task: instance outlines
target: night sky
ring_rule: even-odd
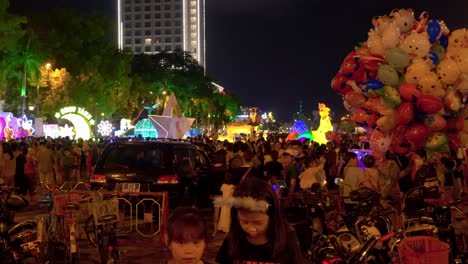
[[[416,17],[423,11],[428,11],[431,18],[436,18],[445,21],[450,30],[468,26],[468,18],[465,13],[468,8],[468,0],[450,0],[446,1],[424,0],[405,0],[379,1],[373,0],[355,1],[287,0],[206,0],[206,65],[207,73],[213,80],[241,97],[245,106],[259,106],[262,111],[272,111],[279,120],[291,120],[293,113],[299,111],[299,101],[302,100],[302,110],[305,115],[310,115],[313,110],[317,110],[317,102],[325,102],[339,115],[346,113],[342,105],[342,98],[330,88],[330,82],[347,53],[357,44],[367,39],[367,33],[372,26],[371,21],[373,17],[388,14],[395,8],[413,8]],[[20,10],[29,12],[57,7],[77,8],[86,12],[94,10],[115,20],[116,0],[10,0],[12,10]]]

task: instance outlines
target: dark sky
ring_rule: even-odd
[[[317,102],[324,102],[339,114],[345,113],[340,96],[331,89],[330,82],[347,53],[357,44],[367,39],[367,33],[371,27],[371,19],[375,16],[388,14],[395,8],[413,8],[417,17],[424,10],[429,12],[430,17],[444,20],[451,30],[468,26],[468,18],[465,13],[468,8],[468,0],[391,0],[338,1],[308,0],[206,0],[206,67],[208,75],[218,83],[241,97],[245,105],[258,106],[264,111],[273,111],[278,119],[291,119],[293,113],[299,111],[299,100],[302,100],[304,114],[310,115],[312,111],[317,109]],[[115,18],[116,0],[9,0],[15,10],[32,10],[57,7],[76,8],[85,11],[95,10],[112,18]]]

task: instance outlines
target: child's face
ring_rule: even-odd
[[[192,241],[188,242],[176,241],[171,241],[170,246],[173,259],[176,264],[195,264],[199,263],[203,255],[206,245],[204,239],[199,241]]]
[[[239,210],[238,213],[239,224],[246,234],[249,241],[264,241],[267,237],[267,231],[269,223],[269,217],[266,213],[247,211],[249,210]]]

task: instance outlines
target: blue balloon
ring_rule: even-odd
[[[371,79],[363,83],[363,84],[365,87],[364,91],[367,92],[370,90],[377,90],[383,87],[384,85],[383,83],[377,80],[375,80]]]
[[[441,29],[440,25],[437,20],[437,19],[433,18],[427,25],[427,29],[426,30],[429,36],[429,39],[430,43],[434,43],[437,41],[437,37],[438,37],[441,31]]]
[[[429,59],[433,62],[434,65],[438,65],[440,61],[438,56],[435,52],[431,51],[423,58],[426,59],[426,60]]]
[[[447,35],[442,35],[440,39],[439,40],[440,45],[444,47],[445,48],[447,48],[449,39]]]

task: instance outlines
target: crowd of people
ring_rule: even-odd
[[[444,195],[452,199],[457,199],[465,194],[465,172],[467,156],[464,150],[426,155],[425,151],[403,155],[397,155],[388,151],[382,159],[378,160],[369,152],[367,142],[361,142],[356,135],[343,135],[340,142],[330,142],[325,145],[320,145],[312,141],[285,141],[283,137],[265,139],[259,134],[253,139],[238,140],[234,143],[203,141],[214,148],[212,156],[213,165],[211,193],[215,205],[214,216],[214,233],[221,231],[227,234],[217,256],[217,263],[302,263],[296,236],[288,227],[281,214],[278,202],[278,193],[274,192],[273,186],[280,180],[285,182],[287,186],[281,195],[285,197],[301,190],[309,190],[317,184],[324,190],[338,188],[334,184],[335,177],[343,179],[343,197],[348,197],[351,191],[362,187],[366,187],[381,193],[383,198],[401,214],[404,195],[410,190],[419,186],[427,186],[427,182],[436,181],[429,186],[435,189],[434,198],[439,198]],[[344,203],[346,211],[352,210],[355,202],[345,198]],[[201,139],[193,139],[193,143],[202,143]]]
[[[67,181],[78,182],[87,180],[102,148],[102,144],[97,144],[92,140],[71,140],[67,138],[55,139],[34,138],[33,137],[21,139],[0,142],[0,181],[5,185],[11,187],[16,187],[18,194],[25,196],[29,196],[30,202],[33,202],[36,188],[39,183],[45,183],[51,185],[55,184],[60,185]]]
[[[435,181],[429,185],[436,188],[435,197],[444,194],[456,200],[465,194],[465,174],[467,156],[464,150],[428,155],[423,151],[399,155],[389,152],[379,161],[366,150],[368,145],[355,135],[342,135],[341,140],[322,145],[308,140],[294,140],[286,142],[285,137],[269,135],[266,139],[260,134],[253,137],[231,143],[226,141],[213,141],[206,138],[188,138],[189,142],[201,145],[209,150],[212,160],[210,192],[215,207],[213,211],[214,233],[209,235],[206,223],[198,210],[191,207],[181,207],[174,210],[169,221],[166,241],[171,255],[164,263],[181,263],[180,260],[192,259],[194,263],[202,263],[204,249],[210,238],[218,232],[226,233],[226,237],[217,255],[217,263],[302,263],[298,240],[294,231],[288,225],[282,216],[279,198],[319,186],[325,191],[335,188],[334,178],[343,178],[343,197],[363,186],[378,191],[396,209],[401,212],[403,195],[413,187],[424,186],[429,181]],[[0,178],[8,185],[17,187],[20,194],[34,196],[35,184],[41,182],[58,184],[68,181],[86,180],[89,176],[103,145],[88,141],[62,139],[28,139],[1,143]],[[279,195],[274,187],[282,180],[286,186]],[[354,202],[344,198],[345,210],[351,210]]]

